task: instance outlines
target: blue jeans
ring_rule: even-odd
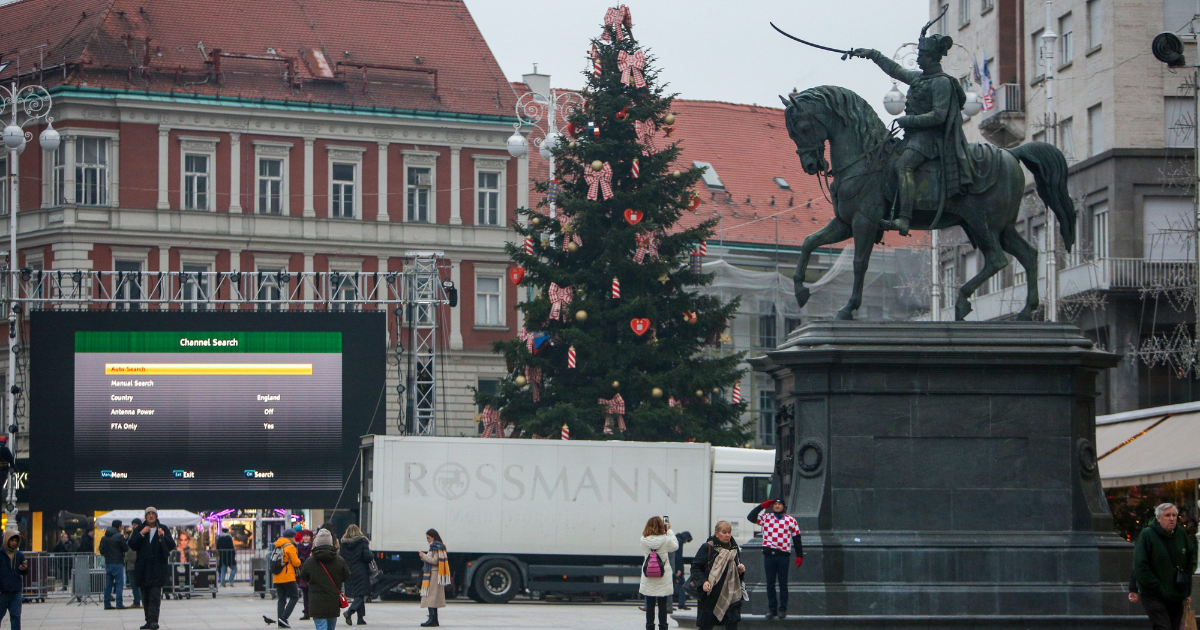
[[[788,579],[790,554],[772,554],[764,553],[763,560],[765,570],[768,607],[771,613],[787,612],[788,603]],[[777,601],[775,587],[778,582],[779,591]]]
[[[106,563],[105,568],[106,576],[104,590],[104,608],[112,608],[112,602],[114,591],[116,596],[117,607],[124,607],[123,600],[123,593],[125,581],[125,568],[123,563]]]
[[[21,592],[10,593],[4,592],[0,594],[0,621],[2,621],[6,612],[10,615],[11,630],[20,630],[21,626],[20,620],[23,597]]]
[[[133,598],[132,606],[140,606],[142,603],[142,592],[140,587],[134,582],[130,582],[131,589]]]
[[[337,623],[338,617],[324,619],[318,618],[314,619],[316,630],[335,630]]]
[[[229,586],[234,582],[236,573],[236,565],[223,565],[219,567],[219,581],[222,586]],[[226,577],[226,572],[229,575]]]

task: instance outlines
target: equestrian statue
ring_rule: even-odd
[[[805,239],[793,278],[796,298],[802,308],[811,295],[804,283],[810,256],[818,248],[854,237],[854,282],[850,300],[837,314],[837,319],[850,319],[861,304],[864,279],[874,243],[881,242],[885,231],[931,230],[959,226],[986,260],[981,270],[957,290],[955,320],[963,320],[972,309],[969,297],[986,281],[1009,264],[1004,252],[1013,255],[1026,271],[1026,304],[1017,319],[1031,320],[1038,307],[1037,252],[1015,229],[1026,182],[1021,163],[1033,173],[1037,192],[1056,217],[1067,252],[1074,246],[1076,215],[1067,187],[1067,164],[1061,152],[1051,144],[1032,141],[1008,151],[987,143],[966,143],[961,116],[966,94],[958,81],[944,72],[940,62],[954,43],[949,36],[925,33],[936,20],[923,27],[918,45],[917,71],[909,70],[873,49],[835,50],[783,34],[802,43],[843,54],[843,59],[858,57],[870,59],[892,78],[910,85],[904,114],[892,124],[904,130],[904,139],[896,138],[866,101],[848,89],[832,86],[814,87],[784,99],[787,129],[806,173],[826,177],[835,217],[825,226]]]

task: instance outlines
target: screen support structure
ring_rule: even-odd
[[[406,294],[413,297],[405,305],[405,319],[408,327],[409,349],[406,365],[407,369],[404,387],[404,432],[411,435],[434,435],[437,416],[437,329],[439,293],[443,292],[438,266],[439,257],[437,253],[420,252],[410,255],[411,265],[404,279],[410,284],[406,289]]]

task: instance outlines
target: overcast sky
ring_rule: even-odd
[[[782,106],[777,95],[829,83],[856,90],[883,115],[882,99],[892,83],[872,62],[858,58],[843,62],[837,54],[813,49],[784,38],[769,27],[769,21],[798,37],[834,48],[875,48],[890,56],[902,43],[915,41],[928,18],[928,2],[921,0],[628,0],[638,41],[657,57],[662,76],[682,98]],[[609,0],[464,0],[507,77],[516,82],[537,63],[540,72],[552,75],[553,86],[580,89],[591,38],[598,35]]]

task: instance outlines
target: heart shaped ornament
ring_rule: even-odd
[[[521,267],[511,267],[509,270],[509,275],[510,279],[514,285],[519,285],[525,277],[525,270]]]
[[[635,318],[630,320],[630,324],[631,328],[636,334],[640,336],[646,333],[650,329],[651,323],[648,318]]]
[[[644,216],[643,211],[627,208],[624,212],[624,216],[627,222],[634,225],[640,222]]]

